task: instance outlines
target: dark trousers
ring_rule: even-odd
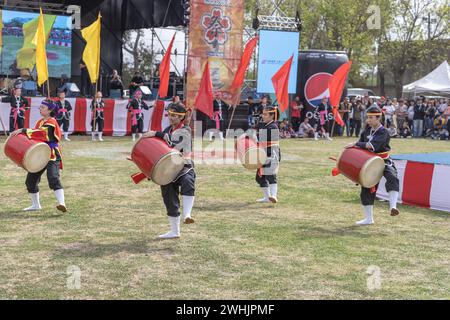
[[[95,130],[97,132],[103,132],[104,124],[104,119],[98,118],[94,121],[96,121],[96,125]],[[93,131],[93,121],[91,121],[91,126]]]
[[[11,133],[17,129],[15,129],[14,116],[12,115],[10,115],[10,123],[9,121],[10,127],[9,129],[10,133]],[[17,119],[18,130],[24,128],[24,125],[25,119],[18,116]]]
[[[63,130],[63,132],[68,132],[69,128],[69,122],[70,122],[69,120],[64,118],[64,119],[57,120],[58,124]]]
[[[172,217],[176,217],[180,216],[180,202],[179,195],[191,196],[195,196],[195,180],[196,176],[193,168],[187,168],[185,167],[176,180],[168,184],[161,187],[161,191],[164,203],[167,211],[167,215]]]
[[[383,175],[386,179],[385,187],[387,192],[394,191],[399,191],[399,180],[397,176],[397,171],[394,164],[391,159],[386,161],[385,169]],[[376,195],[376,191],[372,193],[370,189],[362,187],[360,196],[362,205],[364,206],[369,205],[373,205]],[[376,188],[379,186],[377,184]]]
[[[299,131],[300,122],[300,118],[297,118],[295,117],[291,119],[292,125],[294,131],[297,132]]]
[[[360,120],[351,119],[351,124],[350,136],[352,136],[355,131],[355,134],[357,138],[360,134],[362,123],[362,121]]]
[[[63,189],[63,186],[61,185],[59,172],[60,166],[60,159],[55,161],[49,161],[46,167],[42,170],[36,173],[28,173],[26,180],[26,186],[29,193],[35,193],[39,192],[39,185],[41,178],[42,174],[47,170],[47,178],[50,189],[55,190]]]
[[[261,188],[264,188],[269,187],[270,184],[276,184],[277,182],[277,175],[263,175],[265,174],[260,175],[259,169],[256,174],[256,178],[255,179]]]
[[[133,126],[132,127],[132,133],[143,133],[143,117],[137,119],[137,125]]]

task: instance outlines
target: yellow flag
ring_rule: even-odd
[[[38,85],[41,86],[48,80],[48,71],[46,51],[46,37],[44,19],[42,9],[40,9],[40,13],[37,31],[36,34],[36,68],[38,80]]]
[[[100,46],[101,24],[101,17],[100,12],[97,20],[89,26],[81,30],[82,36],[86,42],[86,46],[83,53],[83,60],[88,70],[91,81],[94,85],[97,81],[99,76],[100,60]]]
[[[22,28],[23,30],[24,40],[22,48],[18,52],[16,57],[17,61],[17,69],[28,69],[32,70],[36,62],[36,52],[37,36],[37,32],[39,17],[38,17],[24,24]],[[52,15],[44,15],[44,22],[46,33],[46,42],[47,42],[52,28],[57,16]]]

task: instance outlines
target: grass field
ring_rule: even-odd
[[[72,142],[63,144],[65,170],[62,175],[69,212],[63,215],[56,213],[54,195],[49,191],[45,176],[41,184],[41,200],[44,210],[38,213],[25,213],[20,210],[30,204],[24,184],[25,174],[0,153],[0,298],[15,299],[41,298],[46,299],[388,299],[450,299],[450,214],[431,210],[401,206],[399,217],[389,217],[387,204],[378,202],[375,206],[375,225],[362,228],[353,224],[362,217],[358,188],[342,176],[332,177],[330,173],[333,164],[327,157],[336,156],[349,139],[336,139],[331,143],[323,141],[284,140],[281,144],[283,159],[279,175],[279,204],[264,205],[253,202],[262,195],[254,180],[254,173],[238,165],[197,165],[197,195],[193,215],[197,223],[182,227],[182,239],[159,241],[155,236],[168,230],[168,224],[158,186],[147,182],[134,186],[129,176],[136,171],[134,165],[125,158],[132,144],[129,138],[107,138],[104,143],[90,143],[87,137],[73,137]],[[415,140],[393,140],[394,153],[450,151],[450,142]],[[78,267],[82,276],[79,289],[71,289],[67,284]],[[367,283],[380,283],[375,288]],[[3,149],[4,136],[0,141]]]

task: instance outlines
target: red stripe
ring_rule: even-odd
[[[404,204],[414,205],[422,207],[430,207],[430,194],[434,169],[434,165],[432,164],[408,161],[405,169],[403,183],[403,189],[402,200]]]
[[[86,124],[87,104],[87,100],[84,98],[76,98],[74,117],[74,132],[83,134],[86,133]]]
[[[162,131],[162,121],[164,112],[164,108],[165,104],[164,101],[158,100],[155,105],[152,116],[151,123],[150,127],[152,131]]]
[[[103,131],[105,135],[111,135],[112,137],[113,131],[114,114],[115,100],[113,100],[107,99],[109,100],[104,100],[105,104],[104,113],[104,129]]]
[[[31,128],[30,123],[31,104],[31,98],[29,97],[27,97],[28,104],[30,108],[29,109],[25,111],[25,115],[24,128]]]

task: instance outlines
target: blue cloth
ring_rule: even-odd
[[[433,164],[450,165],[450,153],[427,153],[423,154],[409,154],[395,155],[391,155],[391,158],[395,160],[406,160],[418,162],[429,163]]]

